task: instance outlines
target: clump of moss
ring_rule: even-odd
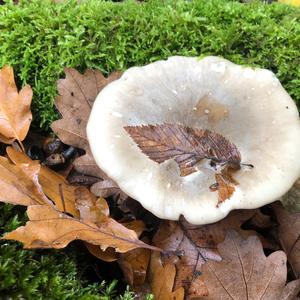
[[[82,1],[56,1],[44,0],[42,4],[39,0],[22,0],[17,6],[10,2],[0,7],[0,66],[7,64],[13,65],[20,84],[28,83],[32,85],[34,92],[33,108],[35,125],[47,129],[49,125],[57,116],[53,106],[54,98],[57,92],[55,84],[58,78],[63,76],[63,68],[67,66],[83,70],[87,68],[97,68],[106,74],[116,69],[123,70],[134,65],[141,65],[173,55],[199,56],[204,55],[220,55],[237,63],[268,68],[275,72],[286,89],[299,105],[300,101],[300,71],[299,67],[300,21],[300,8],[274,3],[270,5],[257,1],[249,4],[243,4],[236,1],[220,0],[195,1],[151,0],[146,2],[128,1],[117,3],[96,0]]]
[[[83,271],[84,267],[87,268],[90,263],[85,254],[85,259],[80,258],[80,253],[76,247],[70,249],[57,251],[53,250],[23,250],[21,245],[17,242],[5,241],[0,241],[0,299],[42,299],[65,300],[69,299],[90,300],[108,300],[112,299],[127,300],[134,300],[133,294],[127,290],[122,296],[117,296],[116,279],[111,284],[107,284],[102,280],[98,283],[93,283],[88,281]],[[10,205],[0,204],[0,234],[13,230],[24,223],[26,219],[23,208],[17,207]]]

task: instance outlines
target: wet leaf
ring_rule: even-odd
[[[176,276],[176,270],[174,265],[170,263],[163,264],[160,258],[160,253],[152,252],[149,270],[149,280],[152,292],[154,296],[155,300],[184,300],[184,289],[181,287],[177,288],[173,288],[175,276]]]
[[[30,107],[32,96],[32,92],[31,87],[27,85],[18,92],[15,82],[14,77],[13,68],[9,66],[4,66],[0,71],[0,141],[7,144],[11,144],[15,140],[20,142],[24,140],[28,132],[32,118]]]
[[[300,285],[300,281],[293,282],[285,286],[287,276],[286,257],[285,253],[281,251],[277,251],[266,257],[261,244],[257,236],[250,236],[247,240],[243,240],[236,231],[229,231],[226,236],[226,240],[217,247],[222,258],[221,262],[208,261],[203,267],[203,278],[209,292],[209,296],[200,299],[222,299],[226,300],[233,299],[270,299],[275,300],[290,299],[294,299],[292,295],[299,291]]]
[[[214,224],[200,226],[196,226],[189,224],[185,221],[176,222],[170,221],[166,221],[162,222],[160,227],[153,240],[155,245],[163,249],[166,254],[163,260],[174,264],[176,268],[176,275],[174,285],[174,290],[183,286],[186,292],[185,297],[189,299],[195,296],[205,296],[208,292],[203,281],[202,270],[204,264],[209,260],[220,261],[221,257],[218,252],[217,245],[224,240],[226,233],[229,229],[237,229],[245,238],[254,232],[250,231],[245,231],[240,228],[241,224],[252,217],[256,210],[242,210],[232,212],[224,219]]]
[[[140,247],[155,250],[159,249],[148,245],[139,240],[135,232],[128,229],[114,220],[108,217],[103,217],[102,221],[95,224],[91,222],[85,222],[82,220],[68,216],[48,206],[42,205],[28,206],[27,213],[30,221],[27,222],[25,226],[22,226],[4,236],[3,239],[16,240],[22,242],[25,248],[63,248],[68,245],[71,241],[79,239],[87,242],[91,244],[100,246],[102,250],[112,247],[118,252],[126,252]]]
[[[300,278],[300,213],[290,213],[282,207],[278,202],[272,205],[276,218],[279,224],[278,231],[279,240],[287,256],[287,258],[291,266],[296,278]]]
[[[74,161],[74,165],[77,171],[81,173],[103,178],[107,178],[107,176],[99,169],[94,160],[90,150],[86,134],[86,125],[94,102],[99,92],[109,83],[117,79],[121,76],[121,72],[114,72],[106,79],[99,70],[87,70],[83,75],[74,69],[69,68],[65,68],[66,78],[59,80],[57,84],[59,95],[56,99],[55,104],[63,118],[52,123],[51,128],[65,144],[84,149],[86,153],[85,155],[78,158]]]

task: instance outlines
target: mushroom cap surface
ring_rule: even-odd
[[[260,207],[279,198],[286,193],[300,175],[300,125],[298,111],[294,102],[271,71],[237,65],[219,57],[206,57],[201,60],[197,58],[174,56],[165,61],[158,61],[142,67],[134,67],[127,70],[120,79],[113,82],[102,90],[95,101],[87,127],[87,133],[92,152],[97,163],[108,176],[115,180],[123,191],[138,201],[148,210],[162,219],[178,220],[182,214],[188,222],[195,224],[207,224],[223,219],[232,209],[247,209]],[[138,147],[124,129],[124,126],[131,126],[163,123],[180,124],[190,127],[210,130],[220,134],[236,145],[241,154],[242,162],[254,165],[253,169],[242,168],[233,174],[234,179],[239,183],[235,188],[233,195],[218,206],[218,193],[211,191],[209,187],[215,183],[215,173],[205,167],[194,173],[185,177],[180,176],[179,167],[173,159],[158,164],[147,157]]]

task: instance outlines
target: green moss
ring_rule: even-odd
[[[57,116],[52,104],[56,93],[55,81],[63,75],[63,67],[68,66],[82,70],[86,68],[98,68],[106,74],[117,69],[125,69],[134,65],[141,65],[173,55],[187,55],[192,56],[209,55],[219,55],[238,63],[267,68],[273,70],[292,97],[300,105],[300,71],[299,67],[300,21],[300,9],[275,3],[271,5],[258,3],[242,4],[235,1],[217,0],[196,0],[192,1],[152,0],[143,3],[132,1],[117,3],[96,0],[84,1],[63,1],[56,5],[54,1],[26,0],[17,5],[7,4],[0,7],[0,65],[9,64],[13,65],[20,84],[30,83],[34,90],[34,124],[46,129]]]
[[[83,270],[89,266],[89,259],[84,254],[84,258],[80,257],[81,253],[76,248],[56,251],[54,250],[23,250],[21,245],[17,242],[5,241],[0,241],[0,299],[38,299],[65,300],[69,299],[90,300],[108,300],[112,299],[129,300],[133,299],[133,294],[126,290],[123,296],[116,297],[116,280],[107,286],[105,282],[97,283],[88,282],[84,275]],[[23,208],[0,204],[0,236],[5,232],[13,230],[24,223],[26,219]]]

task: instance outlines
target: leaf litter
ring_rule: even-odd
[[[92,255],[108,263],[117,261],[124,274],[124,279],[137,291],[151,291],[156,299],[296,299],[300,289],[299,270],[300,262],[299,249],[300,213],[290,213],[279,204],[269,205],[263,214],[261,209],[234,211],[217,223],[201,226],[194,226],[181,219],[177,222],[173,221],[159,220],[149,214],[145,214],[133,204],[135,200],[127,197],[96,165],[92,157],[86,137],[85,128],[95,97],[106,84],[120,77],[120,73],[114,73],[106,79],[99,71],[87,70],[83,75],[73,69],[66,69],[66,78],[58,82],[59,95],[56,100],[56,105],[63,118],[54,122],[51,127],[65,144],[85,150],[85,155],[76,158],[63,169],[75,170],[81,174],[99,178],[98,182],[90,190],[81,184],[71,185],[64,176],[46,166],[43,161],[39,162],[28,157],[22,144],[28,132],[31,119],[30,104],[32,93],[30,87],[26,86],[18,93],[14,83],[13,72],[10,67],[4,67],[0,72],[0,107],[8,101],[18,117],[12,122],[5,110],[1,111],[5,121],[0,122],[0,142],[13,145],[6,148],[7,156],[0,156],[0,201],[17,205],[27,206],[28,222],[10,233],[6,233],[3,238],[21,241],[26,248],[63,248],[73,240],[82,239]],[[216,185],[219,195],[219,203],[230,198],[231,189],[237,184],[232,176],[235,172],[228,172],[229,167],[238,168],[241,164],[241,156],[235,145],[214,133],[197,129],[181,127],[175,124],[165,124],[153,129],[150,123],[145,135],[155,136],[160,129],[160,135],[175,128],[183,138],[188,130],[189,155],[170,150],[165,158],[157,151],[167,145],[158,145],[153,149],[156,156],[147,151],[147,140],[140,139],[146,132],[137,132],[137,127],[129,129],[130,133],[145,154],[158,163],[164,159],[176,159],[182,176],[194,171],[198,161],[205,157],[210,159],[216,169],[222,164],[221,170],[216,170]],[[210,153],[205,145],[211,139],[219,145]],[[205,142],[200,145],[194,139],[205,136]],[[293,271],[292,275],[287,276],[287,268]],[[139,299],[144,299],[146,295],[142,293]],[[20,147],[16,147],[15,141],[19,142]],[[266,258],[263,249],[269,253]],[[5,92],[9,84],[9,93]],[[280,248],[284,251],[273,251]]]

